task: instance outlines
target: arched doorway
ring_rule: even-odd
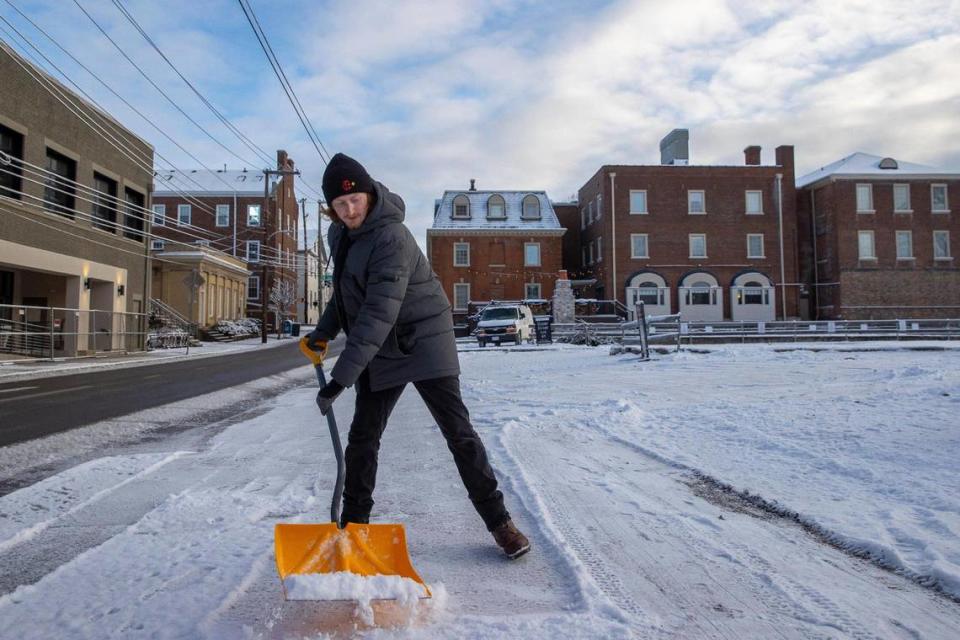
[[[684,321],[723,321],[723,311],[722,290],[714,276],[706,272],[699,271],[688,274],[682,279],[678,288],[679,298],[679,309]]]
[[[747,272],[737,276],[732,283],[730,289],[732,320],[755,321],[775,321],[776,314],[775,288],[768,277],[758,272]]]
[[[637,303],[643,301],[645,315],[669,315],[671,311],[670,289],[666,284],[665,279],[657,273],[647,271],[638,273],[629,279],[625,291],[625,299],[631,321],[635,319]]]

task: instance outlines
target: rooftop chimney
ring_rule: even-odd
[[[689,133],[687,129],[674,129],[660,141],[661,164],[666,165],[687,165],[689,161]]]
[[[470,186],[469,191],[473,192],[476,191],[475,183],[475,179],[470,179]]]
[[[745,164],[749,166],[761,165],[761,147],[757,145],[752,145],[744,148]]]

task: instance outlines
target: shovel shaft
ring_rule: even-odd
[[[337,464],[337,475],[331,505],[331,521],[339,526],[341,502],[345,478],[345,465],[341,443],[334,413],[332,407],[327,413],[327,420]],[[323,388],[326,384],[326,378],[321,365],[316,365],[315,369],[320,387]]]

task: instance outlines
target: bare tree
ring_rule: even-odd
[[[282,330],[282,323],[284,316],[288,315],[289,308],[296,302],[296,294],[295,285],[290,282],[285,280],[278,279],[273,282],[269,297],[270,308],[274,310],[278,325],[277,328],[279,340]]]

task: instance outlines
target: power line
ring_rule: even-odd
[[[147,75],[140,66],[136,64],[117,42],[111,37],[84,7],[80,4],[79,0],[72,0],[75,4],[103,35],[117,50],[140,74],[153,87],[178,111],[215,143],[240,161],[245,166],[253,167],[257,163],[249,163],[246,159],[242,158],[196,121],[175,101]]]
[[[252,8],[246,0],[238,0],[241,7],[258,41],[273,69],[310,140],[324,164],[327,165],[329,155],[322,143],[299,100],[271,46],[268,39],[259,22]]]

